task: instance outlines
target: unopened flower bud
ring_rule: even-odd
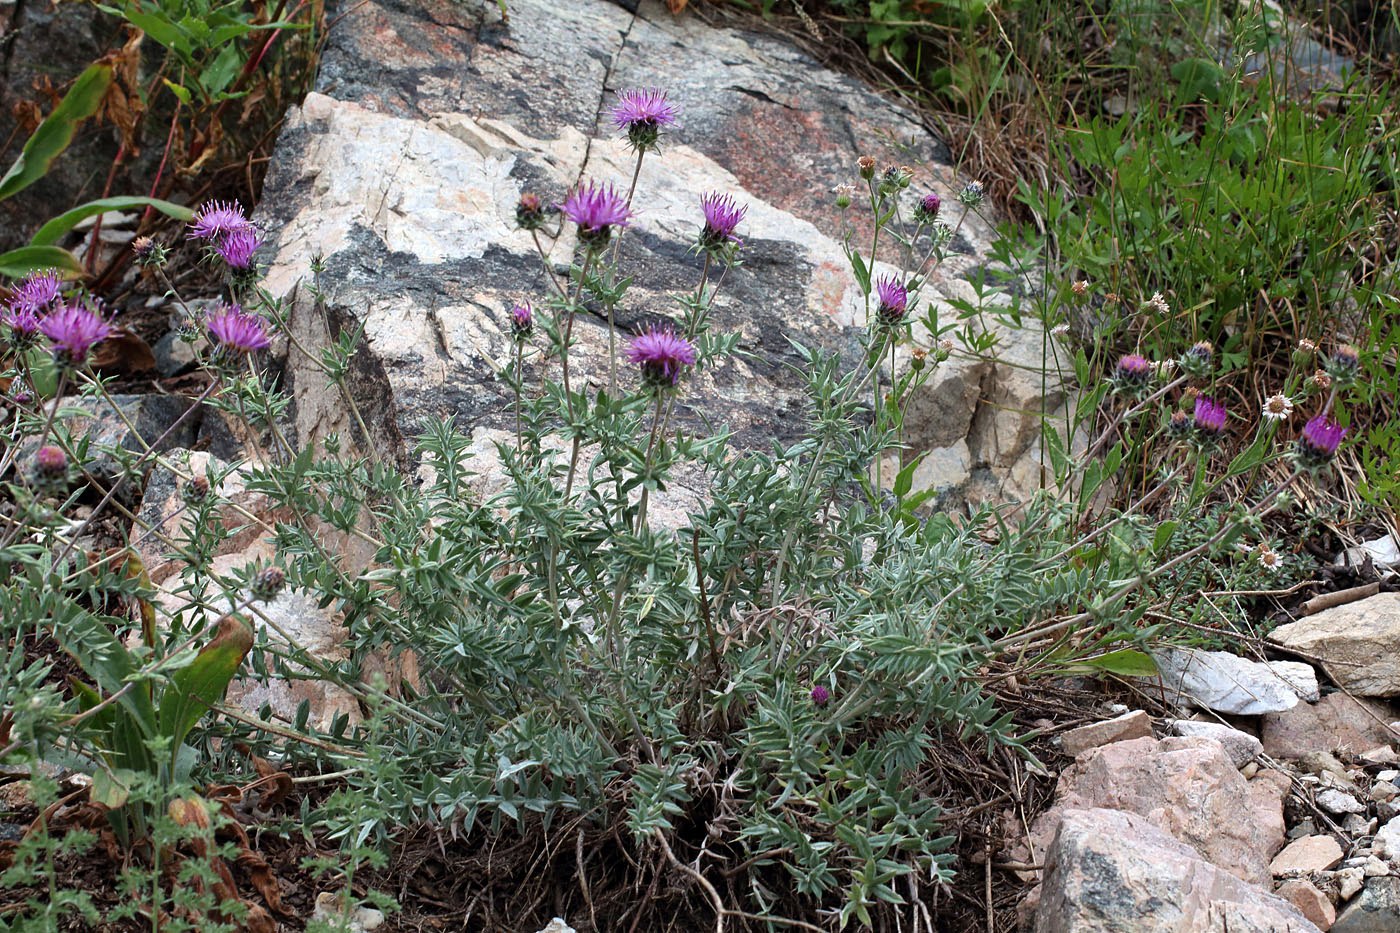
[[[1336,351],[1324,362],[1324,368],[1339,387],[1345,387],[1354,382],[1359,370],[1359,354],[1355,347],[1345,344],[1338,347]]]
[[[914,208],[913,215],[916,223],[923,225],[931,224],[937,219],[941,206],[941,200],[936,193],[930,193],[919,199]]]
[[[871,156],[865,155],[860,157],[857,161],[860,177],[864,180],[870,181],[874,177],[876,165],[876,160]]]
[[[814,704],[819,707],[823,707],[828,703],[830,698],[828,690],[823,685],[815,685],[811,691],[811,697]]]
[[[926,365],[927,351],[921,348],[914,348],[911,352],[910,369],[916,372],[922,371]]]
[[[274,566],[270,566],[261,570],[255,575],[251,589],[253,597],[263,602],[269,602],[277,596],[285,584],[285,575],[281,568]]]
[[[852,198],[856,191],[856,186],[849,184],[839,184],[832,189],[833,193],[836,194],[836,203],[839,209],[845,209],[850,206]]]
[[[1332,379],[1327,373],[1322,370],[1317,370],[1311,379],[1316,388],[1322,391],[1328,390],[1332,384]]]
[[[1183,372],[1195,378],[1204,379],[1209,377],[1214,367],[1214,350],[1212,344],[1207,341],[1199,341],[1184,352],[1179,362]]]
[[[186,483],[182,491],[185,502],[191,505],[196,505],[208,498],[211,490],[210,484],[207,478],[203,476],[196,476]]]
[[[52,445],[47,445],[40,448],[33,457],[33,472],[36,483],[41,486],[52,487],[61,483],[67,476],[68,464],[66,456],[60,448]]]
[[[974,208],[981,204],[985,196],[983,187],[979,181],[974,180],[968,183],[958,195],[958,199],[961,203],[970,208]]]
[[[529,192],[521,194],[516,209],[516,218],[518,226],[526,230],[535,230],[541,227],[545,220],[544,208],[538,196]]]

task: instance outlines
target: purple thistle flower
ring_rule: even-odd
[[[17,301],[12,303],[0,321],[9,328],[9,343],[17,349],[27,348],[33,343],[39,331],[40,321],[35,309],[24,302]]]
[[[110,337],[112,330],[110,324],[91,308],[81,305],[66,304],[51,312],[40,321],[39,328],[52,342],[52,351],[57,361],[74,367],[82,365],[86,361],[91,348]]]
[[[1359,354],[1356,348],[1350,345],[1341,345],[1323,364],[1326,372],[1331,376],[1338,386],[1345,387],[1350,385],[1354,380],[1359,370]]]
[[[257,315],[244,312],[238,304],[226,306],[208,318],[206,324],[208,331],[217,343],[220,350],[233,355],[241,355],[268,347],[270,343],[263,319]]]
[[[568,219],[579,226],[579,238],[591,247],[605,244],[613,226],[628,227],[632,211],[611,185],[603,186],[590,182],[572,192],[559,207]]]
[[[236,230],[252,230],[252,223],[244,216],[240,203],[236,201],[230,202],[211,201],[206,203],[195,213],[194,220],[189,226],[189,236],[200,239],[217,240]]]
[[[677,336],[672,330],[653,328],[645,333],[633,338],[628,349],[628,360],[639,367],[644,383],[657,387],[674,386],[678,380],[682,367],[695,364],[697,357],[695,347],[687,339]]]
[[[1316,471],[1331,461],[1342,441],[1348,432],[1346,428],[1330,420],[1327,415],[1321,413],[1308,421],[1295,445],[1294,456],[1301,468]]]
[[[32,273],[13,289],[11,303],[12,307],[26,308],[35,312],[43,311],[60,300],[62,289],[62,281],[54,270]]]
[[[668,99],[668,92],[657,88],[644,89],[629,89],[619,93],[617,102],[608,110],[615,127],[626,130],[630,145],[637,150],[655,148],[661,126],[675,126],[678,110]]]
[[[529,301],[523,301],[514,305],[509,314],[511,331],[514,338],[522,340],[530,335],[533,325],[533,311]]]
[[[819,707],[825,706],[829,700],[829,692],[823,685],[815,685],[811,691],[811,698],[814,704]]]
[[[704,217],[704,227],[700,235],[700,241],[703,248],[716,249],[728,243],[742,246],[742,240],[734,235],[735,230],[746,214],[747,206],[738,204],[731,195],[712,192],[702,197],[701,204]]]
[[[65,474],[67,467],[67,457],[61,449],[52,445],[47,445],[40,448],[34,455],[33,462],[36,473],[47,478],[56,478]]]
[[[1121,357],[1116,365],[1113,377],[1114,383],[1120,388],[1140,388],[1148,382],[1151,372],[1151,364],[1147,359],[1139,354],[1128,354]]]
[[[215,248],[217,253],[221,256],[230,269],[238,271],[248,271],[252,266],[252,257],[263,241],[261,235],[250,226],[226,233],[219,241]]]
[[[935,192],[926,195],[917,202],[914,209],[914,218],[917,223],[924,225],[932,224],[936,219],[941,208],[941,199]]]
[[[902,320],[907,309],[908,293],[905,287],[894,276],[885,276],[875,282],[878,299],[877,315],[881,324],[888,326],[894,326]]]
[[[1216,438],[1224,431],[1228,416],[1225,406],[1206,395],[1201,395],[1196,398],[1193,421],[1198,434],[1204,439]]]

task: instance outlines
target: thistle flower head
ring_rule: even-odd
[[[199,239],[218,240],[235,230],[252,230],[252,222],[245,217],[240,203],[236,201],[231,202],[211,201],[206,203],[195,213],[193,221],[189,226],[189,236]]]
[[[226,306],[209,316],[205,322],[210,336],[221,353],[231,356],[240,356],[268,347],[270,343],[263,319],[257,315],[245,312],[238,304]]]
[[[1348,344],[1342,344],[1334,352],[1324,363],[1325,370],[1339,387],[1349,386],[1355,379],[1359,370],[1359,354],[1356,348]]]
[[[1266,399],[1263,404],[1261,413],[1263,418],[1270,421],[1282,421],[1288,418],[1293,409],[1293,403],[1288,397],[1282,394],[1275,394]]]
[[[823,707],[828,703],[830,698],[829,692],[823,685],[814,685],[811,690],[811,698],[813,703],[819,707]]]
[[[166,261],[167,249],[149,236],[140,236],[132,241],[131,247],[138,263],[144,267],[161,266]]]
[[[252,257],[262,242],[262,238],[256,230],[250,226],[230,231],[218,240],[215,249],[231,270],[242,272],[252,269]]]
[[[277,566],[269,566],[258,571],[254,576],[251,588],[252,597],[265,603],[273,600],[282,589],[285,584],[285,572]]]
[[[26,278],[13,288],[10,304],[12,308],[26,308],[37,313],[46,310],[60,300],[62,292],[62,281],[54,269],[30,273]]]
[[[58,446],[47,445],[40,448],[35,454],[33,460],[35,472],[40,475],[50,478],[64,475],[67,468],[67,459],[65,454]]]
[[[94,310],[84,304],[65,304],[47,315],[39,322],[41,332],[50,339],[55,359],[62,365],[77,367],[85,363],[92,348],[108,338],[112,331],[111,325]]]
[[[735,230],[746,214],[747,206],[740,206],[731,195],[712,192],[702,197],[701,203],[704,220],[704,226],[700,235],[701,247],[708,250],[718,249],[729,243],[742,246],[742,240],[735,235]]]
[[[1089,283],[1087,279],[1081,279],[1072,282],[1071,287],[1073,294],[1077,297],[1082,298],[1088,293],[1089,287]]]
[[[904,285],[895,276],[885,276],[876,281],[876,289],[878,300],[877,317],[884,326],[894,326],[902,320],[907,309],[908,293]]]
[[[1152,365],[1146,358],[1138,353],[1123,355],[1117,362],[1112,379],[1115,388],[1121,391],[1138,391],[1147,386],[1151,376]]]
[[[654,388],[665,388],[675,385],[684,366],[694,365],[697,358],[695,347],[687,339],[676,335],[672,329],[653,328],[632,339],[628,351],[628,360],[639,367],[644,384]]]
[[[510,311],[510,325],[512,336],[518,340],[523,340],[529,336],[533,328],[533,311],[531,303],[527,300],[515,304]]]
[[[851,184],[839,184],[833,187],[832,191],[836,196],[836,203],[838,208],[843,209],[848,208],[856,191],[856,187]]]
[[[941,198],[935,193],[929,193],[918,200],[915,205],[913,215],[916,223],[923,225],[931,224],[937,219],[941,206]]]
[[[8,329],[7,339],[11,347],[17,350],[23,350],[33,345],[40,330],[40,321],[35,309],[24,303],[14,302],[8,308],[0,320]]]
[[[857,163],[859,173],[861,178],[866,181],[873,179],[877,162],[874,157],[867,155],[863,155],[858,158]]]
[[[1193,422],[1198,439],[1206,442],[1218,439],[1225,429],[1228,417],[1228,413],[1224,405],[1205,395],[1198,395],[1195,402]]]
[[[1184,372],[1193,377],[1203,379],[1208,377],[1213,370],[1214,358],[1214,347],[1209,341],[1199,341],[1186,350],[1182,355],[1179,361],[1181,367]]]
[[[1050,333],[1055,338],[1063,340],[1068,338],[1071,330],[1070,325],[1066,322],[1062,322],[1053,326]]]
[[[1300,467],[1315,472],[1330,463],[1342,441],[1348,432],[1346,428],[1330,420],[1326,414],[1319,414],[1307,422],[1294,447],[1294,458]]]
[[[527,230],[535,230],[541,227],[545,220],[545,210],[539,197],[533,193],[527,192],[520,195],[516,210],[516,221],[521,228]]]
[[[1315,342],[1307,338],[1300,338],[1297,344],[1296,352],[1309,355],[1316,352],[1317,346]]]
[[[569,220],[578,225],[580,239],[591,248],[599,248],[606,243],[614,226],[628,227],[632,214],[625,201],[610,185],[604,186],[589,182],[576,189],[558,206]]]
[[[1181,439],[1189,435],[1191,427],[1191,420],[1185,411],[1179,409],[1174,410],[1168,423],[1168,430],[1170,435],[1176,438]]]
[[[661,127],[676,125],[679,110],[668,99],[668,92],[657,88],[625,90],[619,93],[617,102],[608,110],[614,126],[625,131],[630,145],[637,150],[655,149]]]
[[[974,180],[967,183],[958,196],[958,200],[967,207],[974,208],[981,204],[985,196],[984,188],[979,181]]]

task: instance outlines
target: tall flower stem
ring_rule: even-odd
[[[540,241],[537,230],[531,229],[531,235],[537,252],[541,260],[542,265],[551,284],[559,294],[561,298],[567,299],[567,290],[558,278],[550,264],[548,257]]]
[[[607,319],[609,342],[609,394],[616,396],[616,332],[614,326],[614,303],[610,300],[607,306]],[[610,291],[615,284],[619,258],[621,240],[626,227],[621,227],[614,233],[610,260],[608,282]],[[644,157],[647,149],[643,147],[638,149],[635,167],[626,198],[626,206],[630,210],[637,186]]]
[[[523,340],[516,339],[516,345],[515,386],[514,384],[516,441],[517,454],[521,453],[522,447],[521,395],[523,382]]]
[[[634,533],[640,534],[645,527],[650,489],[645,480],[650,479],[652,460],[662,421],[663,408],[669,409],[665,402],[665,397],[663,393],[657,392],[656,406],[646,454],[644,458],[644,481],[639,502],[639,508]]]

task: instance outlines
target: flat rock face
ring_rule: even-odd
[[[1400,740],[1400,736],[1386,725],[1396,719],[1396,710],[1389,704],[1379,701],[1354,698],[1342,693],[1331,693],[1314,703],[1300,703],[1287,710],[1264,715],[1261,719],[1261,737],[1264,753],[1276,758],[1301,759],[1315,752],[1343,752],[1354,755]]]
[[[1361,696],[1388,697],[1400,696],[1400,593],[1385,592],[1348,604],[1327,609],[1293,623],[1278,627],[1267,637],[1278,645],[1316,656],[1325,662],[1342,687]]]
[[[1218,712],[1240,715],[1258,715],[1290,709],[1298,704],[1299,699],[1317,700],[1319,692],[1316,675],[1311,666],[1298,662],[1279,661],[1265,662],[1252,661],[1227,652],[1184,648],[1161,648],[1154,655],[1159,671],[1159,678],[1155,680],[1169,696],[1177,695],[1196,705]]]
[[[1267,885],[1270,881],[1269,859],[1285,840],[1281,793],[1257,781],[1246,781],[1222,746],[1211,738],[1171,737],[1160,740],[1145,738],[1116,742],[1084,752],[1059,778],[1054,807],[1036,819],[1030,834],[1033,854],[1044,854],[1065,812],[1078,809],[1108,808],[1136,813],[1195,850],[1199,856],[1245,880]]]
[[[1035,933],[1182,933],[1313,933],[1318,929],[1294,905],[1205,861],[1194,849],[1169,835],[1147,818],[1106,808],[1066,811],[1047,853],[1045,878],[1033,926]]]
[[[601,0],[513,1],[507,27],[482,4],[368,2],[348,5],[330,38],[316,92],[289,115],[271,167],[258,217],[270,235],[268,289],[291,297],[291,330],[309,347],[363,324],[363,345],[349,383],[368,425],[370,445],[403,461],[424,419],[450,419],[481,442],[513,427],[511,390],[499,376],[513,354],[505,316],[516,299],[546,300],[551,288],[530,234],[515,227],[515,206],[524,191],[556,203],[582,178],[628,187],[636,161],[604,114],[619,89],[665,87],[681,110],[681,124],[642,165],[636,196],[637,224],[622,240],[623,273],[637,276],[616,317],[620,341],[680,311],[671,294],[694,291],[703,264],[690,250],[701,223],[700,196],[727,191],[747,206],[741,267],[726,275],[712,314],[715,330],[740,333],[742,352],[689,380],[677,414],[681,425],[695,429],[702,415],[731,430],[739,446],[766,446],[801,435],[805,398],[790,340],[854,356],[865,304],[840,247],[841,236],[864,220],[835,206],[832,186],[857,180],[856,156],[917,167],[911,195],[938,191],[956,232],[949,256],[924,292],[946,322],[956,317],[948,300],[973,298],[967,279],[984,263],[992,232],[977,216],[962,217],[947,149],[908,113],[772,37],[709,26],[693,13],[674,18],[659,4],[643,3],[636,14]],[[1054,354],[1054,344],[1035,328],[1000,332],[1002,355],[996,363],[953,356],[910,402],[906,441],[930,454],[920,486],[981,497],[1020,498],[1040,484],[1036,418],[1066,404],[1060,380],[1030,380],[1020,368]],[[341,396],[293,349],[286,366],[299,440],[356,436]],[[606,385],[608,336],[604,321],[586,313],[574,325],[573,384]],[[567,269],[576,245],[572,226],[540,242],[555,270]],[[323,260],[324,314],[298,285],[318,254]],[[558,364],[532,360],[524,367],[527,385],[559,377]],[[898,256],[881,249],[877,273]]]

